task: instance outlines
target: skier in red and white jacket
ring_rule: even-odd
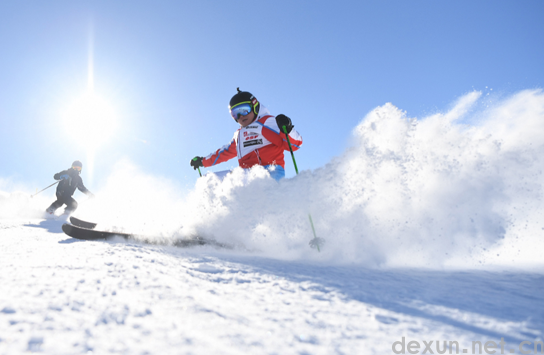
[[[235,133],[231,142],[206,157],[194,157],[190,163],[195,170],[199,167],[210,167],[237,157],[240,167],[248,169],[256,165],[260,165],[266,168],[274,179],[279,180],[285,176],[285,168],[284,151],[289,150],[286,136],[281,127],[285,126],[288,133],[292,149],[296,152],[302,144],[302,137],[293,127],[290,118],[282,114],[274,116],[264,107],[260,103],[251,93],[242,91],[238,88],[238,93],[230,99],[229,109],[232,117],[241,126]]]

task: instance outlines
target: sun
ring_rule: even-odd
[[[88,152],[94,151],[109,139],[113,134],[117,127],[117,114],[110,104],[92,91],[88,92],[75,101],[72,105],[67,108],[64,115],[64,125],[68,135],[72,137],[77,137],[77,141]]]

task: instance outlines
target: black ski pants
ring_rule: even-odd
[[[48,209],[49,210],[53,212],[59,208],[63,205],[66,204],[65,212],[73,212],[77,209],[78,205],[77,201],[71,196],[63,196],[62,192],[57,192],[56,194],[57,200],[52,203]]]

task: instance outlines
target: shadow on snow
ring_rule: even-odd
[[[40,228],[44,229],[51,233],[59,233],[57,234],[63,233],[62,228],[62,224],[66,223],[66,221],[56,220],[46,220],[42,221],[38,224],[25,224],[24,227]]]
[[[437,322],[493,339],[503,338],[507,342],[514,343],[543,337],[544,321],[544,294],[541,289],[544,284],[544,274],[519,271],[485,271],[481,270],[449,271],[422,269],[374,269],[355,266],[328,266],[255,257],[216,255],[215,257],[228,262],[247,265],[263,273],[269,274],[298,283],[309,282],[315,284],[308,288],[327,293],[336,290],[350,300],[358,301],[401,314],[417,317]],[[470,318],[479,318],[484,317],[497,323],[512,322],[524,324],[517,327],[516,334],[503,334],[471,323],[471,319],[464,320],[458,311],[468,313]],[[399,319],[377,315],[376,319],[385,324],[398,323]]]

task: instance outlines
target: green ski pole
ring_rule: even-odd
[[[312,229],[314,237],[309,243],[311,247],[313,247],[317,248],[318,252],[320,252],[320,247],[323,243],[322,239],[317,237],[316,234],[315,229],[312,218],[310,212],[308,215],[309,219]],[[292,148],[289,137],[289,135],[287,131],[285,124],[282,128],[285,134],[294,165],[297,176],[299,174],[298,169]]]
[[[290,141],[289,136],[286,129],[286,126],[282,126],[283,130],[286,135],[287,140],[289,148],[291,154],[295,169],[297,176],[298,174],[298,168],[295,159],[294,155]]]

